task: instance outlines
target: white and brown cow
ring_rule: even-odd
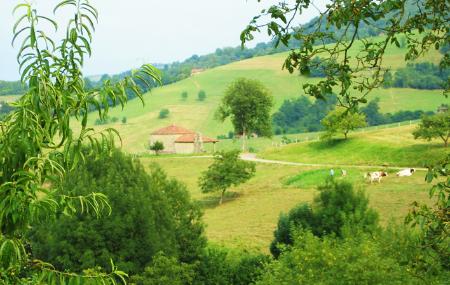
[[[372,184],[374,181],[378,181],[378,183],[380,183],[382,178],[388,176],[388,173],[384,171],[378,171],[374,172],[370,172],[365,175],[365,178],[368,178]]]

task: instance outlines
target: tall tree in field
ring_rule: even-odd
[[[92,107],[96,109],[101,119],[106,119],[110,103],[125,105],[127,98],[126,90],[133,92],[140,98],[142,93],[136,82],[159,81],[159,72],[151,66],[146,65],[121,81],[115,84],[105,80],[102,90],[85,90],[86,85],[81,71],[85,60],[91,53],[92,34],[98,15],[96,9],[86,0],[67,0],[58,2],[54,10],[55,13],[63,9],[72,14],[62,39],[56,40],[51,32],[43,29],[51,27],[57,30],[58,26],[54,20],[39,14],[35,8],[27,2],[17,5],[13,12],[22,12],[13,28],[13,44],[19,42],[19,53],[17,57],[20,67],[22,84],[30,87],[15,105],[15,110],[0,122],[0,159],[1,163],[0,180],[0,284],[70,284],[74,283],[95,284],[116,284],[119,279],[125,282],[125,273],[118,270],[112,262],[112,273],[99,272],[94,270],[82,275],[73,274],[56,270],[52,265],[34,258],[28,247],[27,234],[34,225],[55,217],[58,212],[63,212],[68,215],[89,214],[97,216],[110,212],[107,196],[100,193],[88,193],[74,197],[69,194],[62,188],[56,186],[64,177],[67,170],[75,168],[84,157],[82,150],[83,143],[94,153],[110,150],[114,144],[114,139],[117,133],[114,129],[107,129],[99,134],[87,126],[89,112]],[[79,131],[73,132],[71,126],[79,124]]]
[[[236,133],[242,136],[242,151],[245,152],[247,150],[246,139],[248,135],[255,133],[261,136],[266,136],[270,137],[272,135],[271,116],[271,111],[273,104],[273,98],[269,91],[260,81],[242,78],[233,82],[227,89],[218,110],[216,114],[217,118],[223,121],[227,118],[230,117]]]
[[[425,0],[421,1],[389,0],[372,1],[368,0],[331,0],[311,25],[300,27],[293,27],[296,18],[311,10],[318,11],[317,6],[312,0],[290,0],[281,2],[261,11],[261,15],[256,15],[241,34],[242,45],[254,39],[254,34],[263,30],[274,37],[275,45],[283,44],[289,47],[293,38],[302,43],[292,48],[283,65],[290,72],[298,71],[307,76],[310,72],[312,59],[318,56],[323,59],[324,70],[329,70],[327,77],[315,82],[302,85],[305,93],[314,97],[323,99],[334,90],[338,92],[338,104],[355,111],[360,103],[366,103],[368,94],[374,89],[383,85],[384,74],[388,71],[385,65],[387,51],[392,47],[407,47],[398,52],[403,53],[405,62],[412,62],[433,50],[437,51],[450,44],[450,29],[449,20],[450,2],[446,0]],[[448,215],[444,214],[450,212],[450,181],[449,176],[450,154],[443,153],[444,158],[440,164],[428,167],[427,181],[431,182],[436,178],[442,176],[442,180],[434,185],[430,193],[435,199],[436,209],[416,203],[408,221],[414,226],[419,224],[421,231],[421,242],[434,254],[444,260],[448,271],[450,257],[448,250],[450,226]],[[439,65],[442,70],[450,68],[450,55],[448,49],[443,49]],[[360,33],[363,26],[379,31],[381,36],[366,38]],[[443,93],[448,96],[450,89],[450,80],[446,80]],[[419,266],[426,266],[427,261],[420,259],[411,260]]]
[[[199,185],[203,193],[216,192],[220,192],[221,195],[219,204],[222,204],[225,191],[232,186],[236,186],[249,180],[255,173],[255,164],[252,162],[244,161],[239,158],[239,151],[231,151],[229,152],[220,152],[215,155],[213,164],[203,173],[199,180]]]
[[[367,125],[366,120],[364,114],[357,113],[353,113],[349,112],[342,108],[337,108],[329,113],[321,122],[325,129],[325,134],[321,137],[324,139],[329,139],[339,133],[343,134],[346,140],[349,132],[356,129],[363,127]]]
[[[431,139],[438,138],[442,139],[446,148],[448,146],[448,142],[450,138],[450,113],[448,110],[447,112],[438,114],[431,116],[424,116],[421,122],[417,128],[413,133],[415,139],[420,138],[426,139],[426,140],[430,141]]]

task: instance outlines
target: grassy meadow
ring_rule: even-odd
[[[420,140],[415,140],[412,135],[415,125],[354,133],[350,135],[348,140],[341,139],[330,143],[320,141],[297,143],[291,144],[281,147],[274,147],[268,148],[259,153],[258,157],[266,159],[296,162],[325,164],[348,165],[379,165],[394,166],[417,167],[424,167],[427,163],[443,157],[450,150],[443,148],[443,143],[439,140],[434,140],[431,142]]]
[[[273,94],[275,103],[274,112],[280,107],[284,100],[298,97],[303,94],[302,84],[309,82],[316,82],[321,79],[302,77],[281,69],[286,53],[281,53],[273,55],[258,57],[233,63],[208,70],[184,80],[155,89],[145,95],[145,105],[139,100],[131,100],[123,111],[121,108],[113,108],[110,112],[110,116],[119,118],[119,122],[96,127],[96,128],[115,127],[122,135],[124,149],[129,152],[143,152],[151,132],[157,129],[171,124],[175,124],[198,131],[207,136],[213,137],[226,134],[233,129],[229,121],[222,123],[214,120],[214,114],[227,86],[235,79],[242,77],[260,80]],[[368,99],[379,97],[381,110],[386,113],[402,110],[417,110],[434,111],[442,103],[448,102],[440,90],[424,90],[392,88],[373,90]],[[385,61],[386,67],[394,69],[406,66],[401,55],[404,51],[400,48],[389,47]],[[431,51],[422,61],[438,62],[441,56],[438,52]],[[159,111],[164,108],[169,109],[170,113],[167,119],[158,119]],[[201,102],[197,100],[197,94],[199,90],[204,90],[207,96],[205,101]],[[182,100],[181,95],[183,91],[189,92],[187,100]],[[93,125],[96,118],[93,113],[88,124]],[[127,116],[127,124],[121,124],[120,119]],[[355,56],[356,45],[351,54]]]
[[[297,204],[303,202],[311,202],[316,192],[316,185],[323,183],[329,170],[324,168],[266,164],[257,164],[256,176],[246,183],[237,187],[230,189],[222,206],[218,205],[219,196],[215,194],[202,194],[197,184],[199,175],[212,163],[212,158],[174,157],[166,157],[162,156],[141,158],[141,162],[148,168],[152,163],[157,163],[165,169],[169,176],[177,179],[185,183],[193,198],[204,207],[204,221],[207,225],[206,230],[208,238],[211,242],[236,248],[260,250],[267,253],[280,213],[288,211]],[[396,177],[394,172],[380,183],[370,184],[364,180],[363,175],[367,170],[350,168],[346,169],[348,173],[346,178],[339,177],[339,169],[335,168],[337,179],[346,179],[354,183],[356,189],[364,189],[370,200],[370,206],[377,210],[380,216],[381,224],[386,225],[389,221],[402,222],[413,201],[429,202],[428,193],[430,186],[424,180],[425,171],[419,171],[411,177]]]

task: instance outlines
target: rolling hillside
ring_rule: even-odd
[[[284,100],[302,95],[302,83],[316,81],[320,79],[301,77],[281,69],[286,53],[278,54],[254,58],[211,69],[176,83],[155,89],[151,92],[145,95],[145,106],[138,100],[131,100],[124,110],[117,108],[111,110],[110,117],[127,117],[127,124],[115,123],[101,127],[115,127],[122,135],[125,150],[131,152],[144,152],[149,133],[154,130],[173,123],[202,132],[206,135],[214,137],[222,134],[226,134],[233,128],[229,122],[221,123],[214,120],[214,113],[228,84],[237,78],[244,77],[261,80],[272,92],[275,100],[275,112]],[[446,101],[440,90],[423,90],[390,88],[375,90],[370,98],[379,97],[381,110],[385,112],[394,112],[400,110],[436,110],[437,106]],[[399,68],[405,65],[400,48],[391,47],[385,60],[388,68]],[[427,57],[421,60],[437,63],[441,55],[437,52],[430,52]],[[159,111],[163,108],[171,110],[168,119],[158,119]],[[203,102],[197,101],[197,94],[199,90],[205,90],[208,98]],[[188,91],[189,95],[187,100],[183,101],[180,94],[184,91]],[[91,116],[89,124],[94,125],[95,116]]]

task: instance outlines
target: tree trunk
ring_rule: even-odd
[[[221,193],[220,202],[219,200],[219,205],[222,205],[223,201],[223,197],[224,197],[225,190],[224,189]]]
[[[246,142],[246,133],[245,128],[243,128],[242,137],[242,152],[245,153],[247,149]]]
[[[347,138],[348,132],[344,132],[345,141]]]

